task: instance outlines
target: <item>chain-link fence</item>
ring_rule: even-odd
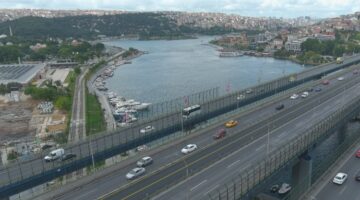
[[[360,100],[358,98],[348,105],[335,112],[315,126],[306,131],[306,133],[301,135],[290,141],[284,146],[272,152],[272,156],[254,166],[249,167],[238,175],[233,181],[226,184],[220,189],[209,194],[209,199],[218,199],[235,200],[244,198],[253,189],[290,162],[292,159],[296,158],[300,155],[315,143],[325,137],[330,133],[334,131],[344,124],[352,118],[359,114],[360,110],[360,105],[359,107]]]
[[[94,136],[88,138],[75,144],[65,146],[64,148],[67,153],[73,153],[77,155],[76,159],[72,161],[45,163],[43,157],[50,152],[45,151],[35,155],[32,160],[22,161],[17,160],[9,166],[0,166],[0,184],[4,190],[13,186],[13,184],[22,184],[23,188],[52,179],[88,165],[95,161],[102,160],[137,147],[139,146],[178,132],[185,132],[196,127],[197,124],[205,123],[213,118],[253,103],[272,95],[293,87],[298,86],[318,76],[318,74],[312,74],[311,76],[298,80],[298,76],[294,74],[250,88],[238,91],[219,97],[215,98],[218,94],[218,89],[213,89],[187,97],[185,101],[181,98],[165,105],[165,111],[177,110],[151,118],[147,118],[131,126],[107,133]],[[188,118],[184,118],[181,111],[176,109],[181,108],[185,102],[189,102],[189,105],[200,102],[201,108],[201,113]],[[155,131],[149,132],[140,131],[147,126],[151,126],[155,127]],[[325,68],[320,72],[330,71],[336,68],[341,68],[342,66],[338,65],[325,70]],[[174,106],[176,101],[184,103],[178,107]],[[160,106],[164,108],[164,104]]]

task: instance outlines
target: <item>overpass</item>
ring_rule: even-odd
[[[297,162],[298,157],[310,149],[315,144],[340,127],[347,121],[358,115],[360,108],[359,104],[360,100],[360,81],[359,77],[354,78],[346,77],[348,83],[340,83],[336,79],[331,82],[332,88],[328,88],[323,93],[311,94],[311,98],[306,99],[288,109],[281,112],[276,112],[260,121],[249,125],[242,123],[243,127],[222,140],[201,148],[189,156],[181,157],[170,164],[153,171],[141,179],[122,185],[112,192],[102,197],[104,199],[141,199],[145,198],[162,199],[245,199],[250,192],[268,178],[285,166]],[[287,105],[288,99],[282,101]]]
[[[1,183],[0,194],[2,198],[16,193],[81,168],[90,164],[92,159],[101,160],[118,154],[155,140],[180,131],[189,129],[202,122],[213,119],[217,116],[259,101],[280,92],[320,78],[325,75],[340,69],[348,67],[359,62],[359,55],[346,59],[342,65],[333,64],[325,65],[302,72],[298,74],[294,74],[272,81],[257,86],[252,88],[253,92],[247,95],[246,90],[238,91],[207,102],[202,102],[202,112],[194,117],[184,120],[181,114],[181,111],[166,113],[153,119],[149,119],[128,128],[119,130],[106,134],[93,137],[73,145],[69,145],[65,147],[66,151],[78,154],[78,158],[74,161],[62,163],[56,162],[50,163],[44,163],[42,158],[46,153],[35,155],[34,158],[28,161],[18,162],[8,166],[1,166],[0,171],[0,177]],[[139,130],[148,125],[153,125],[158,128],[157,131],[147,134],[140,134]],[[238,99],[238,95],[245,95],[244,99]]]

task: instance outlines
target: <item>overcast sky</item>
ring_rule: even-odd
[[[215,12],[232,13],[247,16],[265,16],[288,17],[308,16],[317,17],[331,17],[340,15],[353,13],[360,10],[360,0],[0,0],[0,8],[32,8],[55,9],[98,9],[136,11],[168,11]]]

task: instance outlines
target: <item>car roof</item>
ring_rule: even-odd
[[[142,159],[146,160],[147,159],[151,159],[151,157],[147,156],[143,157]]]
[[[342,173],[340,172],[339,174],[338,172],[336,176],[343,176],[348,174]]]

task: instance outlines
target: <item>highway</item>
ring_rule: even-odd
[[[195,171],[205,170],[190,178],[158,196],[154,199],[185,199],[188,197],[191,199],[197,199],[206,198],[206,194],[214,190],[222,184],[231,181],[231,178],[240,173],[238,169],[243,169],[260,160],[266,156],[266,131],[271,124],[263,123],[254,126],[252,129],[243,131],[231,137],[226,138],[213,145],[211,145],[202,151],[195,152],[191,155],[180,160],[173,165],[164,168],[132,183],[126,186],[122,186],[111,195],[104,198],[109,199],[141,199],[145,197],[150,197],[173,184],[178,182],[187,174],[191,174]],[[274,117],[269,120],[277,128],[270,133],[270,149],[280,146],[300,134],[306,129],[312,126],[340,107],[359,95],[360,91],[355,89],[360,86],[358,77],[354,80],[334,90],[329,91],[325,96],[319,95],[320,100],[315,97],[310,97],[306,100],[311,103],[304,103],[306,107],[301,107],[292,111],[291,110],[283,116],[277,119]],[[329,85],[336,85],[338,81],[334,80]],[[357,91],[353,92],[346,91],[345,88],[351,91]],[[350,88],[356,81],[356,85]]]
[[[355,158],[355,152],[360,149],[360,145],[357,145],[351,152],[342,156],[346,157],[345,161],[341,165],[335,169],[337,170],[330,174],[331,176],[327,176],[325,181],[318,192],[318,193],[312,195],[312,200],[338,200],[342,199],[347,200],[360,200],[360,182],[354,179],[355,175],[360,173],[360,158]],[[348,173],[348,178],[343,185],[337,185],[331,182],[332,180],[338,172]]]
[[[57,199],[67,199],[73,196],[77,196],[81,199],[85,199],[90,197],[96,194],[97,195],[105,194],[118,186],[128,183],[124,176],[128,171],[134,167],[134,164],[131,163],[124,166],[115,172],[107,176],[102,177],[95,181],[85,185],[82,185],[81,188],[68,188],[65,193],[63,189],[61,194],[55,191],[51,193],[52,197],[57,196]],[[161,166],[174,161],[177,159],[182,157],[180,150],[182,147],[191,142],[196,143],[200,147],[206,146],[206,145],[214,143],[214,142],[211,136],[220,128],[224,126],[222,124],[214,127],[209,132],[209,134],[202,134],[175,145],[169,147],[169,148],[151,155],[155,161],[155,164],[147,168],[148,172],[153,171]],[[240,125],[232,129],[229,129],[228,135],[232,135],[236,131],[243,130],[248,127],[253,123],[267,118],[277,112],[274,108],[279,103],[274,103],[256,111],[240,117],[238,120],[240,121]],[[283,101],[286,109],[287,109],[304,101],[300,99],[296,100],[289,100],[287,96]],[[329,86],[323,88],[330,87],[339,83],[335,79],[334,84],[333,83]],[[310,94],[311,96],[315,96],[319,94],[323,94],[323,92]],[[144,154],[138,155],[140,156]]]
[[[41,160],[46,153],[45,151],[44,153],[36,155],[36,158],[25,163],[22,163],[21,168],[14,166],[9,169],[9,174],[3,171],[5,169],[0,169],[0,177],[3,182],[7,182],[9,178],[14,179],[21,179],[24,177],[28,177],[34,174],[41,173],[44,169],[47,170],[54,168],[61,165],[61,162],[45,163]],[[123,143],[127,141],[133,139],[128,137],[128,132],[122,134],[122,138],[120,134],[115,135],[112,137],[105,137],[103,141],[95,146],[93,144],[86,141],[79,142],[80,147],[78,146],[71,146],[65,149],[67,152],[71,152],[81,156],[76,157],[79,158],[87,156],[90,154],[90,147],[94,148],[94,152],[97,150],[101,150],[110,145],[116,143]],[[246,127],[247,123],[251,122],[255,122],[263,117],[265,118],[267,113],[270,114],[275,113],[273,104],[272,107],[268,107],[264,109],[264,113],[258,112],[253,114],[253,117],[245,117],[240,119],[243,123],[229,132],[229,136],[234,132]],[[164,123],[166,127],[167,126],[172,126],[174,122],[177,122],[181,116],[177,115],[178,116],[172,115],[165,119],[160,119],[157,121],[153,122],[155,127],[164,128]],[[219,102],[210,102],[209,104],[205,105],[202,109],[206,112],[219,106]],[[287,108],[296,103],[298,101],[289,101],[288,99],[283,102]],[[208,139],[206,140],[199,141],[199,146],[201,146],[202,142],[206,145],[214,141],[209,142]],[[210,131],[211,135],[220,127],[216,127]],[[171,162],[171,158],[170,160],[165,160],[164,163]],[[182,145],[177,151],[183,147],[186,143],[179,145]],[[257,92],[256,89],[253,94],[250,94],[250,96]],[[137,128],[139,129],[144,128],[139,126]],[[133,134],[132,130],[128,130],[132,133]],[[141,134],[135,134],[139,136]],[[176,157],[172,158],[176,160]],[[259,87],[259,92],[261,92],[260,89]],[[126,138],[123,136],[126,135]]]

